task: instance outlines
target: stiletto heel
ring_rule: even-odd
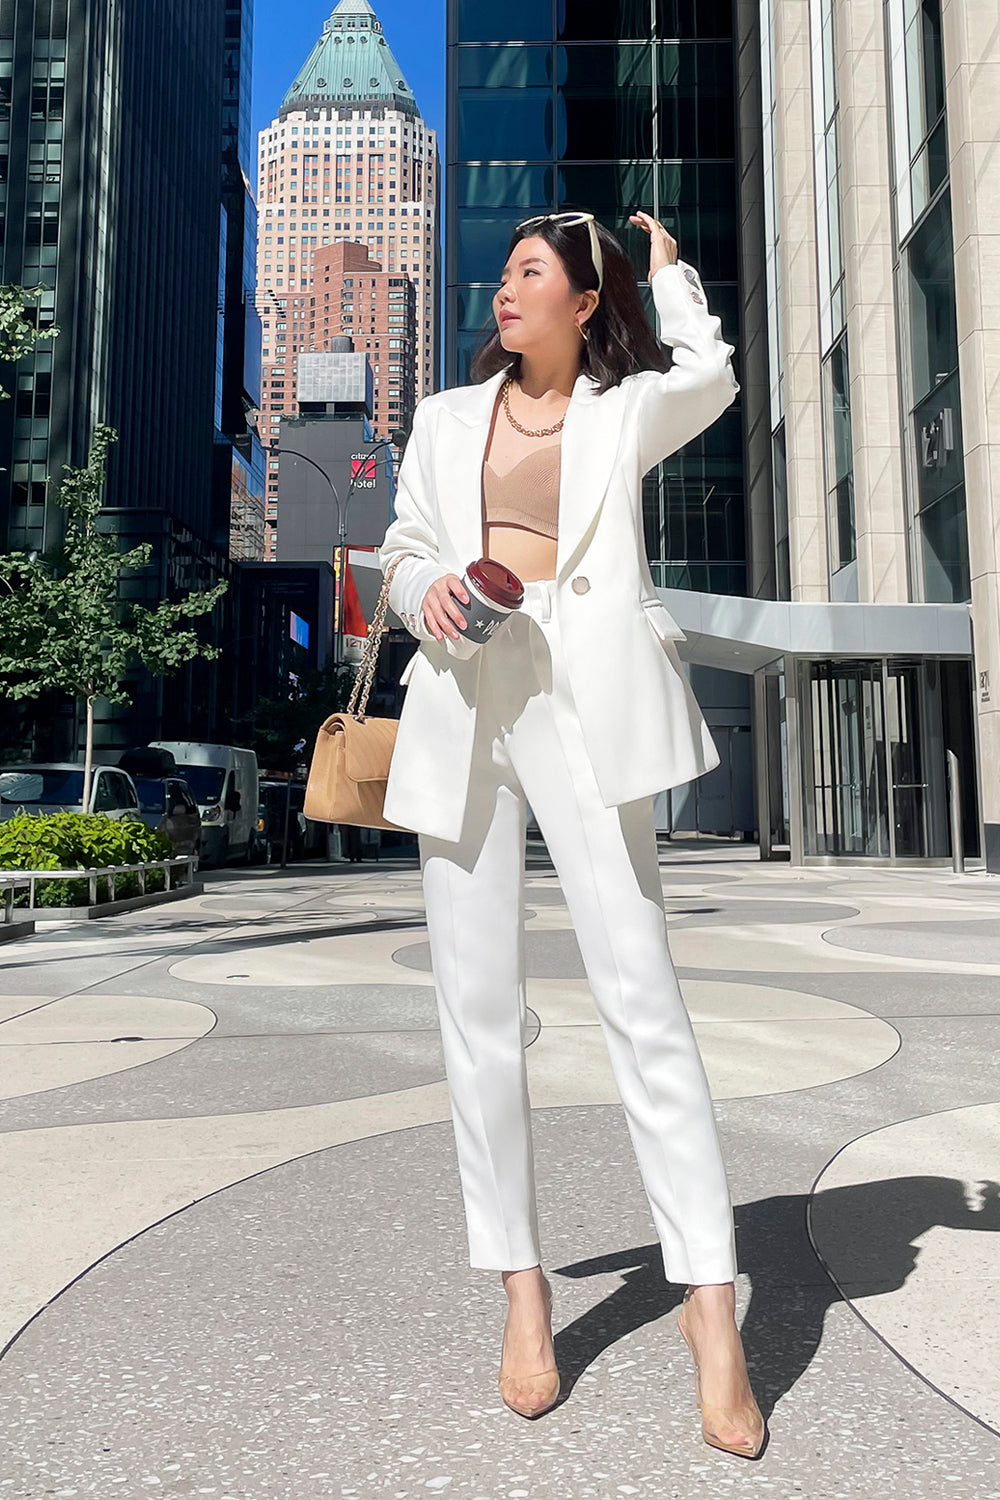
[[[553,1367],[535,1375],[524,1377],[509,1376],[502,1373],[506,1338],[505,1326],[501,1352],[501,1372],[498,1378],[498,1387],[505,1405],[525,1418],[533,1419],[550,1409],[558,1398],[560,1387],[560,1376],[557,1368]],[[552,1290],[547,1278],[543,1275],[549,1318],[551,1324]],[[522,1404],[508,1396],[504,1391],[509,1391],[512,1398],[515,1393],[528,1399],[528,1404]]]
[[[695,1386],[697,1406],[702,1415],[702,1436],[706,1444],[742,1457],[754,1459],[760,1455],[766,1434],[766,1425],[755,1400],[751,1393],[751,1405],[732,1412],[722,1408],[707,1407],[703,1406],[700,1379],[700,1369],[692,1342],[685,1330],[683,1319],[684,1307],[691,1297],[691,1287],[685,1293],[677,1318],[678,1328],[691,1354],[695,1367]],[[719,1428],[742,1430],[749,1434],[742,1442],[730,1442],[720,1436]]]

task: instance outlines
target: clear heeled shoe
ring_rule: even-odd
[[[498,1387],[505,1405],[525,1418],[532,1419],[542,1414],[553,1406],[558,1398],[560,1387],[560,1376],[556,1367],[525,1377],[504,1375],[503,1370],[506,1336],[505,1326],[501,1352],[501,1372],[498,1378]],[[545,1298],[551,1323],[552,1294],[551,1287],[543,1272],[545,1288]],[[520,1401],[512,1399],[515,1395],[520,1396]]]
[[[698,1360],[691,1340],[685,1330],[683,1319],[684,1308],[693,1293],[689,1286],[677,1316],[678,1327],[695,1363],[695,1385],[697,1406],[702,1416],[702,1436],[706,1444],[742,1457],[757,1458],[762,1450],[766,1434],[766,1426],[755,1399],[751,1394],[750,1403],[737,1409],[716,1408],[703,1405]],[[744,1433],[743,1441],[731,1441],[722,1436],[720,1429]]]

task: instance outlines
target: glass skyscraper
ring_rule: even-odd
[[[565,0],[539,4],[518,0],[502,7],[484,0],[450,0],[448,60],[446,385],[466,382],[471,353],[492,319],[491,304],[514,224],[531,214],[572,207],[590,209],[626,248],[638,277],[651,322],[655,323],[648,283],[649,236],[628,222],[636,208],[654,215],[677,241],[679,256],[699,269],[711,306],[737,350],[735,362],[739,379],[737,203],[732,17],[729,2],[696,6],[692,0],[630,0],[614,5]],[[658,585],[740,594],[747,589],[740,403],[740,398],[711,429],[645,478],[644,513],[647,552]]]

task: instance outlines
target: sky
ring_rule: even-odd
[[[271,122],[288,88],[321,33],[323,24],[335,8],[336,0],[255,0],[253,67],[253,147],[255,155],[257,132]],[[373,9],[414,96],[420,115],[438,134],[438,151],[443,159],[445,100],[445,0],[370,0]]]

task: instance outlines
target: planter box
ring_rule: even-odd
[[[13,940],[32,934],[35,929],[35,922],[29,919],[25,920],[16,919],[9,922],[0,922],[0,943]]]
[[[86,920],[170,902],[205,892],[204,882],[193,882],[172,890],[135,896],[88,906],[66,907],[40,906],[16,908],[17,913],[23,913],[38,922],[68,919]],[[11,925],[16,925],[17,917]]]
[[[0,893],[5,921],[0,921],[0,934],[16,923],[21,915],[43,921],[56,921],[66,919],[90,919],[172,901],[204,892],[204,884],[193,880],[194,867],[192,857],[174,856],[169,858],[128,865],[103,867],[93,869],[0,871]],[[157,892],[142,893],[127,897],[94,902],[84,906],[29,905],[15,908],[12,904],[14,890],[28,887],[29,896],[34,895],[34,885],[40,880],[92,880],[91,894],[96,893],[97,882],[110,889],[107,877],[139,873],[144,884],[146,874],[161,869],[167,881],[181,866],[185,867],[190,878],[184,884]]]

